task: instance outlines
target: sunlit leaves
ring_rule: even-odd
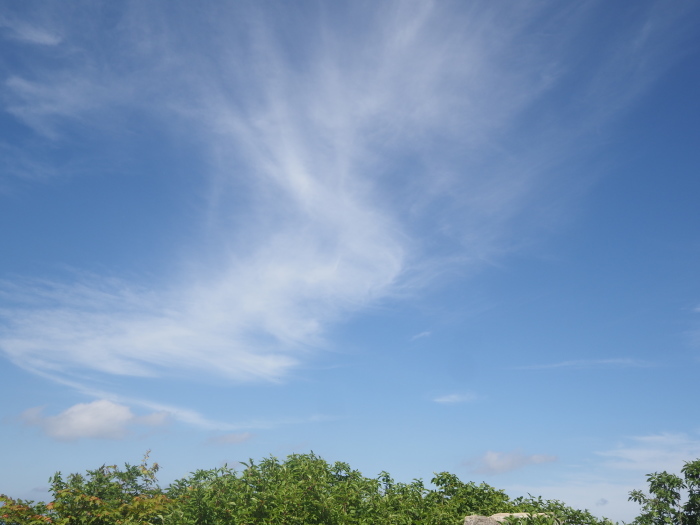
[[[427,488],[421,479],[414,479],[411,483],[396,482],[386,471],[373,478],[366,477],[343,462],[329,463],[314,454],[291,454],[283,462],[273,457],[244,462],[240,471],[226,467],[197,471],[163,489],[159,487],[155,476],[159,465],[148,465],[146,456],[140,466],[103,466],[84,475],[72,474],[64,478],[59,472],[50,479],[53,501],[47,505],[2,497],[0,525],[36,525],[42,523],[61,525],[396,525],[461,525],[466,515],[522,512],[547,515],[526,518],[526,523],[541,525],[606,525],[609,521],[597,519],[588,512],[572,509],[558,501],[532,497],[511,499],[507,494],[484,483],[462,482],[456,475],[445,472],[437,473],[431,481],[435,488]],[[700,468],[691,464],[686,468],[694,511],[697,515]],[[674,498],[678,487],[665,478],[659,478],[656,491],[669,490],[668,497]]]
[[[631,491],[629,500],[639,503],[642,507],[642,514],[634,520],[633,525],[661,525],[665,524],[690,525],[700,525],[700,459],[690,462],[686,462],[681,471],[684,478],[665,472],[649,474],[647,478],[649,485],[649,496],[640,490]],[[687,491],[687,500],[685,504],[681,503],[683,491]]]

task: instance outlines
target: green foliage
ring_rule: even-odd
[[[526,517],[506,517],[504,522],[508,525],[559,525],[560,523],[556,517],[552,516],[542,516],[535,514],[531,514]]]
[[[436,474],[431,481],[435,488],[427,489],[419,478],[409,483],[395,482],[386,471],[375,478],[368,478],[341,461],[331,464],[311,453],[289,455],[284,462],[270,456],[257,463],[250,459],[240,472],[228,467],[197,471],[162,490],[154,477],[159,465],[148,466],[146,456],[141,466],[126,465],[122,471],[114,466],[103,466],[84,475],[73,474],[64,479],[59,472],[50,479],[54,500],[48,504],[21,501],[2,496],[4,506],[0,507],[0,525],[30,525],[50,523],[60,525],[374,525],[461,525],[468,514],[490,515],[501,512],[549,513],[547,516],[531,517],[519,522],[531,525],[604,525],[610,522],[597,519],[587,512],[568,508],[560,502],[531,497],[511,499],[507,494],[484,483],[462,482],[455,475],[444,472]]]
[[[649,485],[649,496],[638,490],[631,491],[629,500],[639,503],[642,507],[642,514],[633,521],[631,525],[658,525],[667,524],[690,525],[700,525],[700,458],[692,462],[686,462],[682,470],[684,478],[665,472],[648,474],[647,481]],[[683,491],[687,491],[687,501],[683,505],[681,498]]]
[[[148,452],[139,466],[126,465],[123,471],[114,466],[103,466],[95,470],[88,471],[86,475],[72,474],[65,480],[59,472],[49,479],[54,500],[48,504],[15,500],[3,495],[0,498],[4,505],[0,510],[0,522],[4,525],[19,525],[45,523],[61,525],[155,525],[164,523],[163,517],[169,510],[171,502],[158,487],[155,475],[159,465],[148,466]]]
[[[305,455],[290,455],[283,464],[271,456],[257,464],[252,460],[243,464],[246,468],[240,474],[226,467],[208,471],[197,471],[188,478],[175,482],[168,490],[168,497],[179,500],[178,512],[173,515],[168,523],[205,525],[216,524],[315,524],[372,523],[377,516],[380,481],[364,478],[359,472],[340,462],[331,465],[313,454]],[[391,506],[390,500],[396,507],[395,488],[385,490],[381,497],[386,502],[385,506]]]
[[[516,512],[517,507],[502,490],[498,490],[484,483],[477,485],[473,482],[463,483],[453,474],[443,472],[435,475],[431,482],[439,489],[428,495],[428,499],[433,503],[441,507],[450,509],[450,514],[466,516],[470,514],[489,515],[499,512]]]
[[[556,500],[544,500],[540,497],[536,498],[530,495],[528,498],[516,498],[512,501],[518,509],[511,512],[525,512],[533,514],[544,513],[548,516],[532,516],[518,522],[524,525],[549,525],[552,523],[559,525],[613,525],[612,521],[605,519],[599,519],[586,510],[579,510],[566,506],[563,502]]]

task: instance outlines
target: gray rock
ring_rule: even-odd
[[[464,521],[464,525],[499,525],[500,522],[490,517],[475,515],[469,515],[471,516],[466,516]]]
[[[533,514],[529,513],[499,513],[491,516],[491,518],[500,523],[504,522],[506,517],[526,518],[530,516],[547,516],[547,513],[537,513]]]
[[[464,525],[499,525],[504,522],[507,517],[525,518],[531,515],[530,513],[498,513],[489,517],[476,515],[465,516]],[[536,516],[547,516],[543,513],[533,514]]]

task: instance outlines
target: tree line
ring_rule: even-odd
[[[395,482],[386,471],[374,478],[367,478],[344,462],[329,463],[313,453],[294,454],[281,461],[274,457],[243,463],[241,471],[228,467],[196,471],[162,489],[157,482],[158,463],[149,464],[148,452],[140,465],[106,466],[65,477],[59,472],[50,478],[52,501],[48,503],[17,499],[0,494],[0,525],[304,525],[461,525],[467,515],[489,515],[506,512],[546,513],[544,516],[526,518],[525,523],[533,524],[590,525],[612,525],[611,521],[595,517],[586,510],[576,510],[559,501],[530,496],[511,498],[504,492],[485,483],[463,482],[455,475],[445,472],[435,474],[431,481],[434,488],[427,488],[419,478],[407,483]],[[633,521],[632,525],[700,525],[700,459],[685,464],[681,477],[666,472],[648,474],[649,494],[638,490],[630,493],[630,499],[641,504],[641,514]]]

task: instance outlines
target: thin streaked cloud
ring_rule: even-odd
[[[665,432],[657,434],[630,437],[613,449],[599,452],[596,454],[604,459],[604,466],[608,468],[642,472],[646,474],[666,470],[679,471],[685,461],[690,461],[700,457],[700,434],[677,433]]]
[[[471,393],[453,393],[433,398],[433,402],[441,404],[457,404],[470,402],[474,401],[479,397],[475,394]]]
[[[55,46],[61,43],[62,37],[56,30],[48,27],[40,22],[30,22],[14,18],[14,19],[0,14],[0,30],[4,30],[9,37],[27,43],[46,46]]]
[[[657,366],[655,363],[637,359],[627,358],[615,358],[613,359],[598,359],[565,361],[556,363],[529,365],[514,367],[514,369],[525,370],[567,369],[615,368],[649,368]]]

